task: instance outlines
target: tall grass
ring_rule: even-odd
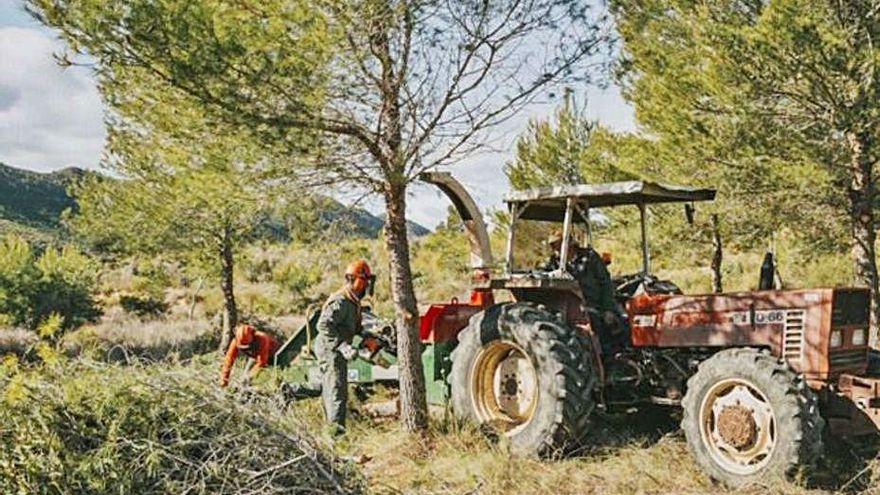
[[[209,352],[216,348],[216,338],[209,322],[205,320],[167,319],[142,320],[128,316],[119,316],[105,319],[96,325],[84,327],[66,336],[61,344],[68,355],[86,354],[94,358],[116,361],[125,361],[135,358],[157,361],[172,357],[180,359],[186,359],[198,354]]]
[[[361,466],[372,494],[457,494],[506,495],[511,493],[569,495],[594,494],[710,494],[721,493],[807,495],[832,494],[843,488],[849,493],[880,494],[877,483],[880,462],[864,456],[853,457],[851,452],[829,454],[813,477],[789,482],[780,481],[739,490],[728,489],[712,482],[693,461],[675,420],[637,415],[596,416],[586,450],[577,455],[563,459],[545,460],[515,457],[504,441],[492,441],[475,428],[435,417],[430,433],[422,437],[406,434],[395,421],[376,421],[356,412],[347,436],[335,445],[340,455],[371,460]],[[318,418],[317,401],[296,404],[295,409],[300,416]],[[317,419],[313,419],[312,428],[320,427]]]
[[[0,356],[11,354],[21,357],[30,353],[39,340],[35,331],[16,328],[0,328]]]

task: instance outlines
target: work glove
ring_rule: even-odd
[[[358,351],[349,344],[347,343],[342,343],[338,348],[339,353],[348,361],[354,360],[358,355]]]

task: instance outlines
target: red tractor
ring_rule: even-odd
[[[422,338],[433,357],[425,360],[429,379],[447,380],[452,408],[458,417],[492,427],[507,437],[513,449],[525,455],[553,456],[589,441],[589,427],[594,410],[645,404],[679,406],[684,410],[681,425],[694,458],[711,477],[735,486],[787,475],[813,464],[822,453],[823,429],[850,436],[877,431],[880,420],[880,377],[870,376],[868,339],[869,291],[855,288],[776,290],[685,296],[674,284],[651,275],[645,214],[650,204],[684,202],[691,213],[693,202],[714,199],[715,191],[637,181],[590,185],[573,185],[514,192],[506,198],[511,220],[506,258],[499,275],[493,275],[494,263],[485,224],[470,195],[447,173],[431,173],[422,178],[444,190],[461,215],[470,239],[474,274],[471,302],[433,305],[422,318]],[[572,256],[587,259],[592,243],[591,209],[628,206],[639,208],[641,223],[643,268],[636,274],[611,278],[604,263],[583,263],[584,277],[574,279],[569,268]],[[555,223],[562,232],[555,268],[535,269],[533,261],[541,246],[516,243],[523,222]],[[502,291],[512,302],[494,303]],[[451,362],[443,357],[451,349]]]

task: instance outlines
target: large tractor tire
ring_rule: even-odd
[[[459,335],[459,342],[452,355],[452,370],[450,376],[452,408],[458,417],[493,429],[508,438],[512,451],[520,455],[547,457],[563,454],[576,446],[586,433],[594,406],[593,389],[596,382],[596,374],[590,340],[568,326],[557,316],[539,307],[525,303],[495,305],[472,317],[468,326]]]
[[[683,419],[681,425],[686,437],[689,450],[703,470],[712,478],[733,487],[738,487],[785,478],[802,469],[811,469],[822,452],[822,431],[825,423],[820,415],[817,396],[797,374],[768,352],[745,348],[723,350],[701,363],[697,372],[689,380],[683,402]]]

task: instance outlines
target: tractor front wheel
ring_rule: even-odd
[[[592,395],[596,377],[593,365],[589,339],[569,327],[554,314],[530,304],[515,303],[494,306],[472,317],[468,327],[459,334],[459,343],[452,355],[453,366],[450,376],[452,406],[458,417],[492,428],[509,439],[512,450],[521,455],[548,456],[566,452],[585,436],[594,403]]]
[[[824,422],[820,415],[816,395],[787,365],[765,351],[744,348],[721,351],[700,364],[698,371],[688,382],[687,392],[682,402],[683,412],[682,425],[689,449],[697,462],[712,478],[734,487],[784,478],[799,469],[812,467],[822,450],[821,434]]]

